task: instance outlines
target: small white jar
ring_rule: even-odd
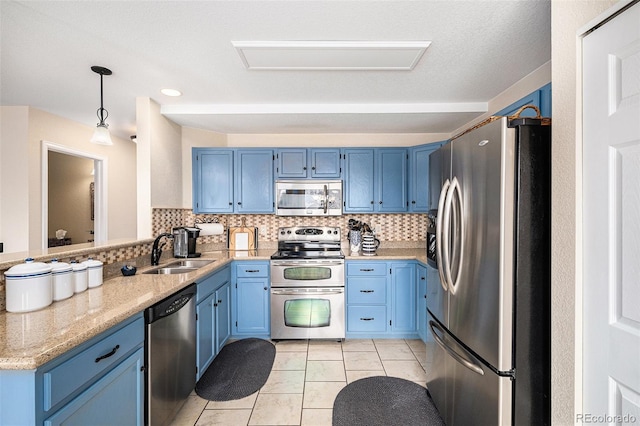
[[[90,257],[89,259],[81,263],[87,265],[88,279],[88,287],[93,288],[102,285],[103,281],[103,262],[94,259]]]
[[[15,313],[34,311],[49,306],[52,302],[52,281],[51,266],[45,263],[40,262],[36,262],[31,258],[27,258],[23,264],[15,265],[5,272],[6,284],[6,311]]]
[[[52,259],[50,263],[52,270],[52,279],[53,301],[58,301],[66,299],[74,295],[74,291],[73,272],[70,264],[64,262],[60,262],[56,259]]]
[[[87,265],[83,263],[79,263],[75,261],[71,263],[72,271],[73,269],[74,293],[80,293],[88,289],[88,280]]]

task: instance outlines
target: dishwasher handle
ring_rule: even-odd
[[[146,310],[145,311],[145,320],[147,324],[152,323],[177,312],[185,306],[189,301],[195,297],[196,293],[196,284],[191,284],[191,285],[164,299]]]

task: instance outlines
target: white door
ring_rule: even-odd
[[[583,408],[578,410],[577,423],[640,424],[640,2],[631,7],[583,38],[583,249],[584,298],[583,323]]]

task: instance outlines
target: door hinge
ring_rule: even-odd
[[[392,321],[390,319],[389,323],[390,327],[392,325]]]
[[[391,274],[392,274],[392,270],[390,267],[389,272]]]
[[[198,314],[196,314],[196,321],[198,321]]]
[[[235,326],[238,327],[238,321],[235,321]]]

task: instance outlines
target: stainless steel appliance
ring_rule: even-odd
[[[164,425],[170,422],[194,389],[196,381],[196,327],[195,304],[196,285],[193,284],[145,310],[146,327],[145,352],[146,365],[145,374],[146,383],[145,402],[145,423],[149,425]]]
[[[344,257],[340,245],[340,227],[285,227],[278,230],[278,251],[271,258],[270,266],[271,278],[271,339],[327,339],[331,338],[341,339],[345,337]]]
[[[342,180],[321,181],[313,180],[280,180],[275,182],[276,215],[283,216],[338,216],[342,214],[343,199],[342,198]]]
[[[430,156],[430,183],[440,187],[431,203],[430,219],[436,222],[435,231],[430,227],[427,253],[429,268],[437,267],[437,273],[429,275],[427,296],[429,344],[434,347],[426,352],[432,356],[427,382],[430,393],[446,424],[450,426],[474,424],[509,425],[550,424],[550,126],[541,119],[524,118],[511,120],[503,117],[491,119],[440,148]]]

